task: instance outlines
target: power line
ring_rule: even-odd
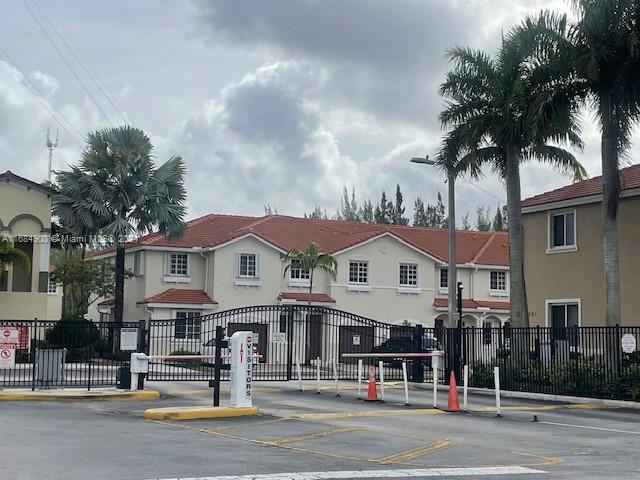
[[[110,119],[104,110],[100,105],[73,68],[65,56],[46,30],[26,1],[27,0],[22,0],[23,4],[49,42],[54,48],[69,70],[84,90],[90,99],[104,117],[109,125],[114,126]]]
[[[3,58],[7,66],[23,85],[34,97],[49,114],[54,120],[67,134],[76,145],[82,150],[82,146],[78,139],[83,140],[83,136],[63,114],[50,102],[46,98],[34,83],[23,72],[6,52],[0,49],[0,54]],[[78,138],[69,131],[72,130]]]
[[[469,180],[463,176],[460,176],[461,179],[472,186],[490,196],[500,201],[501,202],[506,203],[506,201],[504,198],[500,197],[481,187],[475,183]]]
[[[75,50],[67,41],[43,10],[37,0],[32,0],[35,6],[53,31],[80,65],[96,87],[109,103],[125,124],[130,124],[131,122],[129,117],[124,110],[112,96],[108,91],[104,82],[95,68],[66,28],[53,9],[49,8],[51,15],[59,25],[61,30],[65,33],[71,43],[75,46]]]

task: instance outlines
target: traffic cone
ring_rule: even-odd
[[[446,411],[451,412],[458,412],[460,411],[457,392],[457,387],[456,382],[455,375],[453,371],[451,371],[450,378],[449,386],[448,405]]]
[[[375,377],[375,367],[371,366],[369,368],[369,378],[368,382],[367,397],[363,400],[368,401],[378,401],[377,392],[376,382]]]

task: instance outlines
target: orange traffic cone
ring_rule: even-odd
[[[447,411],[450,412],[460,412],[459,406],[456,381],[454,372],[451,370],[449,386],[448,404]]]
[[[375,366],[371,365],[369,367],[369,376],[367,394],[367,398],[363,399],[366,401],[378,401],[377,394],[377,390],[375,376]]]

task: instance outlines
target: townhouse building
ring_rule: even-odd
[[[10,240],[15,248],[21,250],[29,260],[29,265],[13,264],[6,265],[4,271],[0,271],[0,320],[24,320],[43,319],[60,320],[62,304],[62,288],[49,280],[50,258],[51,207],[53,192],[49,187],[7,171],[0,175],[0,235]]]
[[[601,204],[602,198],[602,180],[599,176],[526,199],[522,202],[522,220],[524,231],[525,274],[530,325],[540,325],[558,328],[576,326],[605,326],[605,310]],[[618,216],[618,235],[620,254],[621,325],[626,326],[640,325],[637,313],[640,309],[640,297],[637,293],[640,268],[640,257],[635,250],[640,242],[640,165],[633,165],[620,170],[621,195]]]
[[[377,320],[400,325],[448,326],[454,323],[447,318],[447,230],[429,228],[370,224],[354,222],[297,218],[279,215],[256,217],[211,214],[188,222],[186,232],[181,238],[173,240],[155,232],[126,244],[125,267],[135,275],[126,280],[124,314],[125,320],[181,319],[178,336],[190,337],[197,326],[189,318],[251,305],[306,304],[327,306]],[[458,278],[463,284],[463,322],[465,326],[501,326],[509,319],[508,234],[501,232],[457,231]],[[334,256],[338,264],[338,274],[335,281],[322,272],[314,272],[313,292],[309,293],[310,273],[294,266],[287,270],[286,253],[292,249],[303,249],[311,241],[317,242],[321,250]],[[110,320],[113,310],[113,299],[101,299],[94,303],[89,315],[92,320]],[[92,258],[115,258],[115,251],[108,249],[93,253]]]

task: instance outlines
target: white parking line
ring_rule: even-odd
[[[640,432],[623,430],[605,428],[601,427],[588,426],[569,424],[560,423],[554,422],[540,421],[539,423],[550,425],[561,426],[566,427],[586,429],[611,432],[635,435],[640,435]]]
[[[347,479],[382,478],[438,477],[482,476],[497,475],[511,475],[544,474],[549,472],[518,466],[501,466],[497,467],[446,468],[412,469],[376,470],[348,471],[302,472],[290,473],[264,474],[233,476],[188,477],[190,478],[180,477],[153,480],[324,480]]]

